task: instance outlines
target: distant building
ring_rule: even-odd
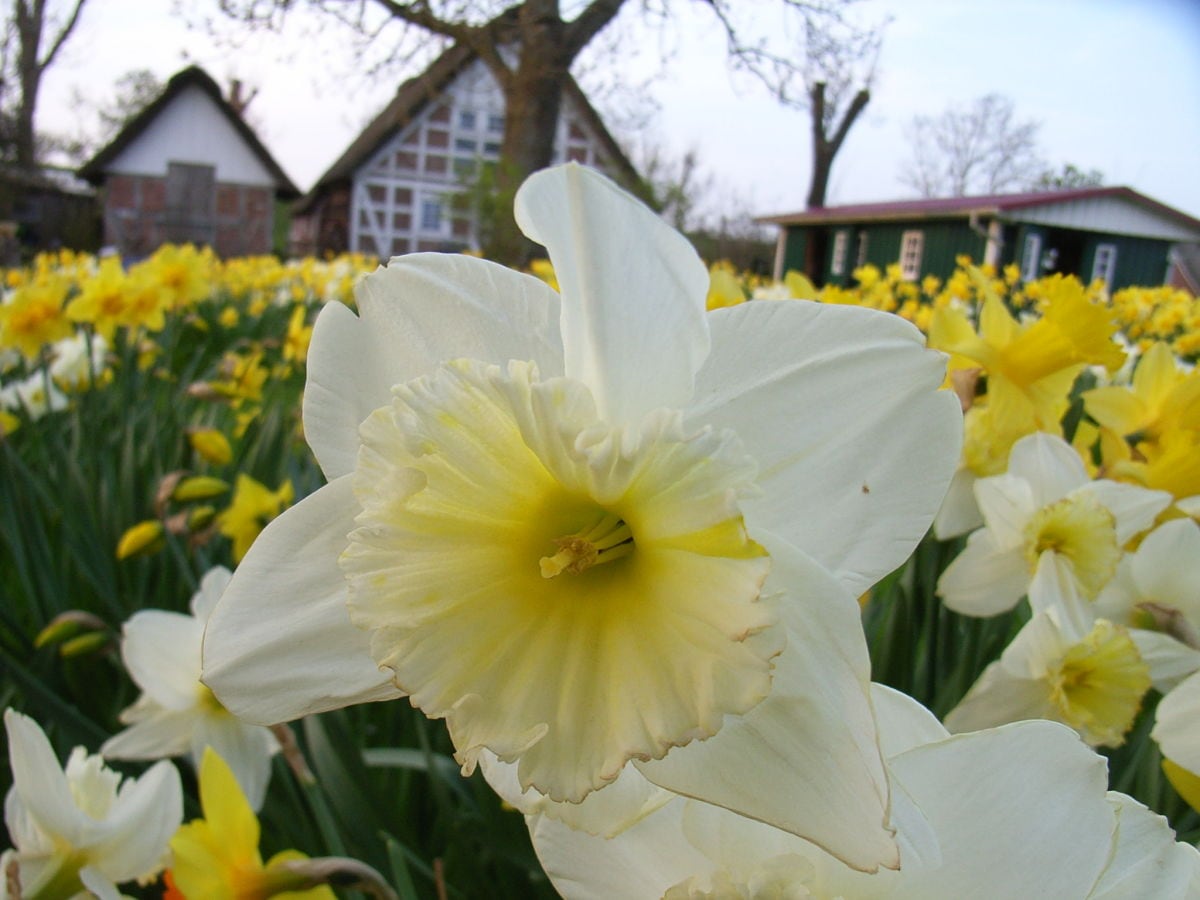
[[[62,248],[92,251],[97,250],[100,234],[95,192],[91,185],[78,179],[69,170],[48,166],[25,169],[12,165],[0,165],[0,266],[16,266],[37,252]]]
[[[423,74],[402,83],[396,95],[293,209],[291,251],[297,254],[354,251],[384,257],[416,251],[455,251],[479,248],[476,230],[469,213],[449,203],[451,196],[470,182],[480,161],[497,161],[504,132],[505,101],[491,71],[467,48],[458,44],[441,55]],[[567,80],[553,155],[557,161],[573,160],[601,169],[618,181],[632,186],[637,178],[635,170],[573,80]]]
[[[954,272],[956,255],[965,254],[978,262],[1019,265],[1023,281],[1058,272],[1076,275],[1086,282],[1101,278],[1112,291],[1131,285],[1161,285],[1167,280],[1173,245],[1200,243],[1200,221],[1126,187],[1103,187],[1032,193],[872,203],[810,209],[791,214],[762,217],[757,222],[780,225],[775,264],[777,276],[789,269],[804,271],[818,284],[850,284],[854,268],[870,263],[881,268],[897,262],[905,278],[918,280],[929,274],[944,278]]]
[[[79,170],[80,176],[100,188],[104,242],[130,258],[144,256],[163,243],[191,243],[210,246],[223,257],[272,252],[277,200],[294,200],[300,193],[209,75],[193,65],[172,77],[161,94],[130,122],[118,135]]]

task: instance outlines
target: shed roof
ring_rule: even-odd
[[[80,177],[94,184],[101,182],[107,174],[106,169],[118,156],[140,136],[166,107],[188,87],[197,87],[209,96],[276,182],[276,195],[282,199],[291,199],[299,196],[300,192],[242,117],[227,101],[217,83],[200,66],[190,66],[171,77],[163,91],[128,123],[115,138],[80,168],[78,173]]]
[[[968,218],[974,215],[1033,221],[1043,218],[1040,213],[1050,208],[1113,201],[1137,207],[1145,213],[1168,222],[1192,234],[1192,240],[1200,240],[1200,221],[1182,212],[1127,187],[1099,187],[1023,193],[891,201],[814,208],[791,213],[760,217],[755,220],[763,224],[794,225],[808,225],[882,221],[910,221],[940,218]]]
[[[354,172],[399,131],[415,120],[428,104],[438,99],[458,75],[478,57],[474,51],[464,44],[455,44],[445,51],[422,73],[404,81],[393,98],[353,141],[343,153],[296,204],[294,210],[298,215],[307,212],[326,190],[353,177]],[[568,75],[565,92],[572,99],[581,115],[596,134],[625,179],[631,184],[639,177],[633,165],[607,129],[599,115],[574,79]]]

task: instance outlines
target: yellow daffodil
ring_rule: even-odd
[[[737,274],[728,263],[715,263],[709,270],[710,282],[705,306],[710,310],[737,305],[746,301],[746,296],[738,279]]]
[[[5,820],[15,849],[0,856],[0,867],[7,881],[15,875],[22,900],[53,900],[82,896],[118,897],[115,884],[152,877],[164,867],[168,841],[182,820],[182,792],[177,772],[169,762],[157,763],[138,779],[126,779],[104,766],[100,756],[89,756],[81,746],[74,749],[63,769],[44,733],[33,720],[10,709],[4,715],[13,785],[5,804]],[[0,896],[15,896],[0,887]]]
[[[124,532],[119,540],[116,550],[116,559],[121,560],[136,556],[151,555],[163,547],[165,540],[165,528],[160,520],[146,520],[131,527]]]
[[[286,863],[307,859],[307,855],[295,850],[280,851],[264,864],[258,848],[260,832],[259,822],[231,770],[218,753],[210,747],[205,750],[200,764],[199,787],[203,818],[191,821],[180,828],[170,842],[173,859],[168,875],[176,895],[184,900],[262,900],[279,895],[314,900],[334,900],[334,894],[327,886],[305,889],[306,879],[286,867]]]
[[[1110,310],[1090,300],[1076,280],[1057,278],[1048,280],[1042,317],[1027,323],[1017,322],[997,293],[988,292],[981,311],[978,335],[963,310],[949,307],[936,311],[930,327],[930,346],[953,354],[952,367],[981,366],[987,374],[989,403],[995,405],[1015,404],[1036,420],[1040,429],[1056,433],[1067,407],[1069,390],[1085,364],[1100,364],[1115,372],[1124,360],[1124,350],[1112,339],[1117,327]]]
[[[95,331],[110,341],[118,326],[125,324],[127,320],[128,279],[118,257],[103,259],[96,271],[81,283],[79,294],[73,298],[66,308],[66,314],[72,321],[91,324]]]
[[[1164,432],[1180,429],[1200,430],[1200,372],[1180,369],[1174,354],[1165,343],[1156,342],[1139,360],[1129,387],[1116,385],[1097,388],[1084,393],[1083,398],[1086,411],[1101,425],[1123,436],[1138,435],[1138,439],[1157,440]]]
[[[239,474],[230,506],[217,519],[219,532],[232,541],[234,562],[240,562],[266,525],[291,504],[294,494],[291,482],[286,480],[274,491],[247,475]]]
[[[312,333],[312,326],[306,324],[307,308],[303,305],[297,305],[293,310],[289,320],[283,346],[283,359],[290,364],[302,366],[305,362]]]
[[[188,432],[188,442],[197,454],[211,464],[219,466],[227,465],[232,459],[232,449],[228,440],[221,431],[211,428],[197,428]]]
[[[206,623],[230,577],[229,570],[218,567],[207,572],[191,602],[191,615],[155,610],[139,611],[124,624],[121,653],[125,667],[142,692],[137,701],[119,715],[121,723],[128,726],[101,746],[101,753],[109,759],[154,759],[187,754],[198,769],[206,747],[216,748],[236,773],[237,780],[250,804],[257,809],[262,805],[271,770],[270,758],[278,746],[267,727],[245,724],[233,717],[200,681],[202,636]]]
[[[465,256],[424,254],[398,259],[358,284],[358,316],[338,304],[324,307],[313,330],[304,411],[305,435],[330,483],[270,524],[239,566],[205,633],[204,680],[228,708],[252,721],[278,721],[353,703],[403,697],[433,718],[444,718],[465,772],[482,763],[550,804],[626,818],[662,788],[693,794],[814,839],[858,869],[897,865],[887,788],[868,696],[868,661],[855,598],[904,560],[928,527],[957,458],[962,426],[956,398],[939,390],[944,366],[909,323],[874,311],[805,303],[748,303],[706,313],[707,270],[683,237],[592,169],[569,165],[533,174],[516,196],[517,220],[527,235],[547,247],[562,294],[533,277]]]
[[[36,359],[44,346],[72,335],[75,326],[67,317],[63,306],[70,285],[65,277],[53,276],[26,285],[20,288],[0,306],[0,349],[14,348],[30,360]]]
[[[677,796],[616,837],[603,838],[570,828],[542,814],[528,819],[533,845],[554,886],[569,900],[621,897],[625,900],[745,900],[751,898],[870,898],[874,900],[959,900],[964,897],[1144,897],[1185,900],[1200,886],[1200,851],[1177,840],[1165,819],[1125,795],[1107,791],[1106,763],[1062,726],[1047,722],[1024,722],[953,738],[913,700],[875,686],[873,698],[880,715],[880,733],[892,778],[920,809],[932,839],[927,847],[907,846],[902,869],[869,875],[854,871],[814,845],[779,830],[698,801]]]

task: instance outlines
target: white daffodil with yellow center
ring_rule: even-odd
[[[121,653],[128,673],[143,692],[134,704],[121,712],[119,720],[128,727],[104,742],[100,754],[111,759],[154,759],[187,754],[198,771],[206,747],[211,747],[225,758],[254,809],[262,807],[271,772],[271,756],[279,748],[269,729],[240,721],[218,702],[209,688],[200,681],[202,640],[205,626],[231,575],[227,568],[217,566],[205,574],[190,603],[191,615],[160,610],[141,610],[124,623]]]
[[[907,557],[935,514],[959,451],[962,421],[954,395],[939,391],[944,365],[905,321],[870,311],[805,303],[750,303],[706,315],[707,271],[686,241],[638,202],[592,171],[571,165],[533,175],[517,194],[517,220],[527,235],[547,247],[560,288],[477,259],[429,253],[400,258],[359,283],[356,315],[337,303],[324,308],[313,329],[304,412],[305,434],[330,483],[269,524],[240,565],[204,637],[204,680],[231,711],[252,721],[273,722],[359,702],[405,697],[432,717],[446,719],[459,761],[534,803],[600,832],[617,830],[662,802],[663,788],[696,795],[811,838],[860,869],[897,865],[889,798],[868,693],[869,665],[854,598]]]
[[[958,705],[944,719],[950,731],[963,732],[1021,720],[1043,718],[1059,721],[1075,729],[1090,745],[1119,746],[1133,724],[1151,682],[1150,670],[1126,628],[1097,618],[1087,632],[1079,632],[1054,609],[1035,614],[1005,649],[1000,658],[988,666]]]
[[[1183,679],[1200,668],[1200,525],[1190,519],[1174,519],[1161,525],[1143,539],[1137,550],[1123,559],[1114,578],[1096,600],[1096,614],[1129,627],[1131,636],[1149,665],[1155,688],[1166,695]]]
[[[74,748],[64,770],[41,728],[33,720],[10,709],[4,715],[13,785],[5,801],[5,822],[15,848],[0,855],[4,884],[0,884],[0,898],[20,897],[24,900],[64,900],[83,896],[117,900],[117,884],[154,876],[166,863],[169,841],[182,821],[182,792],[177,771],[169,762],[158,762],[137,779],[126,779],[104,766],[101,757],[88,755],[82,747]]]
[[[1092,602],[1115,575],[1125,545],[1137,534],[1151,527],[1156,516],[1172,502],[1169,494],[1105,480],[1092,481],[1076,451],[1062,439],[1042,432],[1021,439],[1012,448],[1006,473],[978,480],[974,488],[985,526],[972,533],[965,548],[940,577],[937,590],[949,609],[968,615],[991,616],[1012,609],[1026,593],[1035,612],[1058,607],[1076,630],[1086,633],[1095,617]]]
[[[1166,820],[1125,795],[1107,791],[1106,763],[1060,724],[1027,722],[951,737],[930,714],[909,698],[875,686],[881,738],[892,777],[922,811],[932,832],[933,846],[898,870],[863,874],[794,835],[698,801],[678,796],[610,840],[591,835],[540,814],[527,819],[536,852],[556,889],[569,900],[767,900],[959,900],[964,897],[1067,897],[1115,900],[1119,897],[1189,898],[1200,888],[1200,851],[1177,840]]]

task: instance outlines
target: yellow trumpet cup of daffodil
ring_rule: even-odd
[[[445,719],[464,772],[481,763],[513,768],[521,789],[578,812],[595,795],[614,820],[634,814],[659,787],[694,795],[806,836],[861,870],[899,864],[889,819],[889,795],[868,694],[869,665],[855,597],[905,560],[932,520],[959,453],[962,418],[954,395],[939,391],[945,365],[909,323],[876,312],[805,303],[748,303],[706,314],[708,272],[686,240],[640,203],[592,170],[569,165],[534,174],[516,195],[516,217],[525,234],[547,247],[562,294],[534,277],[461,255],[420,254],[395,260],[359,284],[356,315],[337,303],[323,309],[313,329],[304,406],[305,435],[330,483],[269,524],[239,566],[205,633],[203,678],[229,710],[252,721],[275,722],[353,703],[405,697],[431,717]]]
[[[308,881],[280,864],[307,859],[307,855],[295,850],[280,851],[264,864],[258,847],[260,834],[259,822],[231,770],[218,753],[210,747],[205,750],[199,770],[199,788],[203,817],[181,826],[170,842],[173,859],[168,875],[170,888],[166,897],[188,900],[266,900],[271,897],[304,898],[311,900],[334,900],[335,894],[326,886],[302,889]]]

